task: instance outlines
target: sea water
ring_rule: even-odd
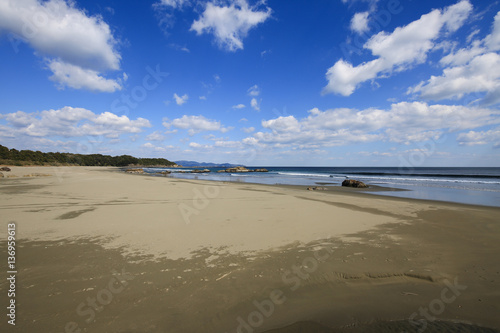
[[[217,173],[221,168],[207,168],[212,172],[203,174],[175,173],[179,171],[191,171],[193,168],[146,168],[145,172],[154,173],[166,170],[172,171],[171,177],[189,179],[203,179],[217,181],[228,181],[254,183],[314,186],[322,183],[328,186],[340,186],[341,182],[348,178],[362,181],[367,184],[406,190],[407,191],[370,191],[369,194],[442,201],[500,207],[500,168],[492,167],[487,168],[475,167],[423,167],[410,169],[393,167],[268,167],[256,166],[248,169],[265,168],[270,171],[266,173]]]

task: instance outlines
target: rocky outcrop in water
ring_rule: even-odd
[[[192,170],[191,173],[208,173],[211,171],[208,169],[194,169],[196,170]]]

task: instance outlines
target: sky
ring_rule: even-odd
[[[146,1],[97,0],[0,0],[0,144],[11,148],[91,154],[128,155],[204,162],[231,163],[253,166],[500,166],[500,3],[496,1],[468,0],[455,1],[399,0],[156,0]]]

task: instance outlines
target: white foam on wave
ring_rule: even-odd
[[[176,172],[183,171],[188,172],[193,171],[193,169],[189,169],[171,168],[142,168],[146,171],[144,172],[158,172],[165,171]]]
[[[304,173],[286,172],[277,172],[277,174],[283,175],[294,176],[298,176],[315,177],[330,177],[330,175],[328,174],[310,173]]]
[[[473,180],[455,179],[449,179],[427,178],[416,178],[400,177],[366,176],[359,176],[360,179],[380,180],[389,181],[387,180],[398,181],[424,182],[450,183],[481,184],[500,185],[500,181]],[[354,178],[357,176],[353,176]]]

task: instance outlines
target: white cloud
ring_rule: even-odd
[[[69,137],[96,136],[104,136],[110,138],[116,138],[125,133],[138,133],[147,127],[151,127],[150,123],[147,119],[139,118],[132,120],[125,116],[118,116],[109,112],[98,114],[86,109],[67,106],[57,110],[49,110],[31,113],[20,111],[3,115],[7,125],[0,128],[0,136],[7,136],[12,135],[19,136],[42,137],[58,136]]]
[[[243,104],[237,104],[239,105],[235,105],[231,108],[236,109],[240,109],[245,108],[245,105]]]
[[[461,145],[483,145],[492,143],[496,147],[500,147],[500,128],[490,130],[477,132],[475,131],[470,131],[466,133],[462,133],[458,135],[457,140]]]
[[[175,119],[169,122],[165,118],[163,124],[167,129],[173,126],[177,128],[182,129],[188,130],[188,135],[193,135],[199,133],[203,131],[216,131],[227,132],[232,128],[227,128],[221,125],[219,121],[212,120],[208,119],[201,115],[199,116],[190,116],[184,115],[183,117]]]
[[[230,127],[221,127],[220,132],[222,133],[226,133],[234,129],[234,127],[232,126],[228,126]]]
[[[212,146],[210,145],[205,145],[194,142],[190,142],[192,143],[189,143],[189,147],[196,149],[203,149],[207,150],[212,148]]]
[[[464,65],[468,63],[472,59],[476,56],[480,55],[488,51],[482,45],[482,41],[474,40],[468,48],[462,48],[453,53],[449,53],[440,60],[440,64],[444,66],[451,65]]]
[[[148,149],[152,150],[156,152],[167,152],[167,151],[175,148],[175,147],[170,145],[166,146],[156,146],[153,144],[149,142],[148,142],[144,144],[143,143],[142,147]]]
[[[200,35],[206,32],[214,35],[215,39],[221,48],[225,48],[229,51],[235,51],[239,49],[243,49],[243,38],[247,35],[250,30],[259,24],[265,22],[271,15],[271,10],[268,6],[264,11],[259,11],[258,8],[249,6],[246,0],[235,0],[228,6],[219,6],[212,2],[207,3],[204,11],[201,15],[199,19],[193,22],[191,29]]]
[[[146,136],[146,140],[151,141],[161,141],[165,140],[165,136],[160,133],[160,131],[156,131]]]
[[[251,133],[255,131],[255,128],[254,127],[250,127],[248,128],[242,128],[242,132],[243,131],[246,133]]]
[[[242,147],[242,143],[238,141],[233,141],[219,140],[214,143],[215,148],[216,147],[227,148],[238,148]]]
[[[93,91],[113,92],[122,88],[118,80],[106,79],[99,75],[99,72],[62,62],[58,60],[49,60],[48,66],[54,74],[49,79],[57,83],[60,88],[64,88],[65,86],[76,89],[85,89]]]
[[[497,12],[496,17],[495,15],[494,21],[493,30],[491,34],[485,38],[485,43],[488,48],[493,51],[497,51],[500,50],[500,12]]]
[[[186,5],[190,4],[190,0],[161,0],[160,3],[161,5],[173,7],[174,9],[181,8],[185,5]]]
[[[443,76],[432,76],[426,83],[421,83],[417,86],[409,90],[410,93],[419,93],[422,98],[432,100],[438,100],[456,98],[461,98],[466,94],[480,92],[487,92],[496,97],[491,100],[492,104],[500,102],[500,72],[491,69],[494,68],[500,68],[500,55],[496,53],[488,53],[474,57],[467,65],[453,67],[443,69]]]
[[[260,95],[260,87],[259,89],[258,85],[255,85],[251,87],[247,90],[248,95],[254,97],[256,97]]]
[[[104,22],[100,16],[88,16],[84,10],[77,9],[72,1],[58,0],[41,1],[37,0],[6,0],[0,2],[0,30],[7,30],[31,46],[39,55],[48,58],[49,68],[55,72],[51,78],[63,86],[108,92],[121,89],[120,83],[116,80],[103,79],[100,73],[109,70],[119,70],[121,57],[116,48],[118,42],[114,37],[109,26]]]
[[[254,144],[279,145],[299,147],[337,146],[363,142],[388,141],[403,143],[407,143],[439,138],[443,133],[476,128],[494,123],[500,123],[500,111],[481,108],[472,108],[464,106],[434,105],[418,102],[403,102],[392,105],[390,109],[384,110],[369,108],[361,111],[347,108],[322,111],[316,108],[309,111],[309,116],[300,120],[293,116],[281,117],[262,121],[262,127],[269,131],[255,133],[251,139]]]
[[[359,34],[363,34],[369,30],[368,24],[368,20],[369,12],[360,12],[355,14],[351,20],[351,24],[350,25],[351,29]]]
[[[421,18],[403,27],[398,27],[390,34],[383,31],[373,36],[364,44],[364,48],[370,50],[377,59],[354,66],[350,63],[341,59],[328,70],[326,76],[328,83],[322,94],[335,93],[347,96],[351,95],[362,82],[388,76],[395,71],[404,71],[412,65],[424,62],[429,51],[433,49],[435,40],[439,37],[441,32],[452,32],[462,25],[472,10],[472,5],[466,0],[460,2],[441,11],[436,9],[429,13],[421,16]]]
[[[187,102],[187,101],[189,97],[187,94],[185,94],[182,96],[180,96],[176,93],[174,93],[173,98],[174,98],[177,105],[182,105]]]
[[[476,93],[486,93],[484,97],[478,95],[475,100],[480,102],[484,105],[490,105],[500,103],[500,72],[491,69],[500,67],[500,55],[497,53],[500,47],[500,17],[500,11],[495,17],[492,32],[482,40],[474,40],[468,47],[460,49],[443,57],[439,62],[444,67],[442,76],[432,76],[429,80],[421,82],[417,85],[408,89],[408,93],[419,94],[421,98],[431,100],[454,99],[459,99],[469,94]]]
[[[256,98],[252,98],[251,103],[251,107],[257,111],[260,111],[260,107],[259,103]]]

